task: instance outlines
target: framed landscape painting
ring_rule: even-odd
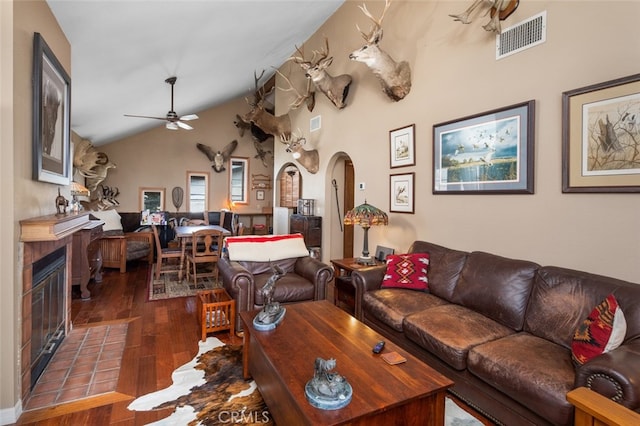
[[[33,160],[32,175],[34,180],[64,185],[69,185],[72,166],[70,144],[70,78],[43,38],[40,33],[34,33],[33,48],[33,117],[32,132]]]
[[[530,194],[534,193],[534,129],[535,101],[531,100],[522,103],[435,125],[433,132],[434,165],[433,172],[433,194],[466,194],[495,193],[514,194],[519,193]]]
[[[563,136],[562,151],[563,161],[562,192],[608,193],[640,192],[640,74],[630,76],[569,91],[563,93],[562,103],[563,111]]]

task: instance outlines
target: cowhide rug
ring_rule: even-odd
[[[172,376],[173,384],[167,388],[138,398],[129,405],[128,410],[145,411],[170,407],[177,407],[171,416],[151,424],[158,426],[163,425],[197,425],[240,424],[273,425],[270,415],[254,381],[244,381],[242,373],[242,346],[224,345],[219,339],[210,337],[206,342],[199,342],[200,347],[199,352],[193,360],[175,370]]]
[[[243,424],[248,425],[275,425],[254,381],[245,381],[242,376],[242,346],[224,345],[218,338],[209,337],[205,342],[199,342],[199,352],[191,361],[175,370],[172,375],[173,384],[169,387],[136,399],[128,406],[128,410],[143,411],[175,407],[174,411],[169,417],[153,423],[154,426]],[[475,426],[483,424],[455,404],[451,399],[446,398],[445,419],[445,426]]]

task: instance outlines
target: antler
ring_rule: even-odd
[[[325,35],[324,39],[325,41],[325,45],[320,51],[316,50],[313,51],[313,56],[311,60],[312,64],[315,65],[319,63],[321,61],[327,58],[329,54],[329,46],[328,39]],[[317,59],[316,60],[316,55],[320,55],[321,56]]]
[[[366,41],[370,43],[374,43],[379,36],[381,30],[382,22],[387,11],[391,3],[391,0],[385,0],[385,6],[381,16],[377,19],[369,12],[365,4],[358,6],[362,11],[374,24],[369,34],[365,34],[359,27],[356,23],[356,27]]]
[[[300,93],[286,76],[276,69],[276,72],[288,83],[289,87],[288,89],[284,89],[279,87],[277,88],[283,91],[288,92],[294,91],[297,97],[290,105],[290,108],[297,109],[303,102],[307,101],[307,107],[312,111],[315,104],[314,93],[311,89],[311,81],[307,78],[307,84],[306,91],[304,95]]]

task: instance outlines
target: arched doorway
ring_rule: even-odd
[[[353,225],[345,226],[342,222],[346,211],[351,210],[354,206],[355,178],[354,166],[350,157],[346,153],[342,152],[336,154],[333,160],[333,164],[327,176],[328,180],[328,187],[331,192],[327,200],[326,212],[329,212],[328,216],[336,219],[331,221],[330,237],[331,245],[329,248],[330,258],[344,258],[353,257],[354,238]]]

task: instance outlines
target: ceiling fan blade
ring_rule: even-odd
[[[180,127],[186,130],[192,130],[193,128],[193,127],[187,124],[182,122],[183,121],[178,121],[174,124],[176,124]]]
[[[180,117],[180,120],[185,121],[194,120],[200,118],[195,114],[190,114]]]
[[[154,117],[150,116],[134,115],[125,114],[123,115],[127,117],[144,118],[160,120],[166,120],[166,117]]]
[[[178,130],[178,124],[177,124],[174,122],[167,122],[165,126],[167,129],[172,130]]]

